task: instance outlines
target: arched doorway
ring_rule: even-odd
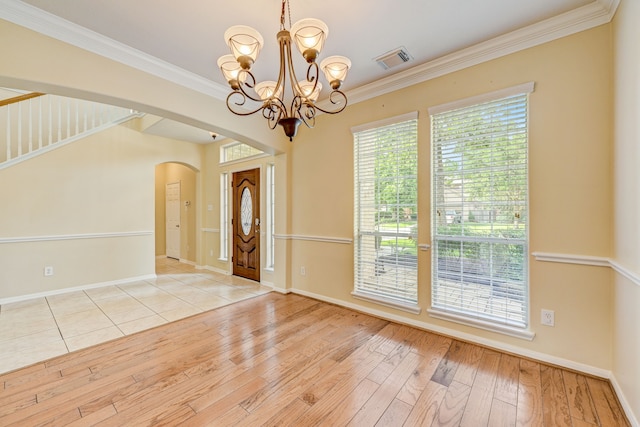
[[[195,265],[197,260],[196,228],[197,218],[197,171],[191,167],[180,163],[169,162],[156,165],[155,182],[155,257],[171,257],[187,263]]]

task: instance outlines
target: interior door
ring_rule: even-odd
[[[166,221],[166,256],[171,258],[180,259],[180,182],[166,184],[166,201],[165,205]]]
[[[232,178],[233,196],[233,215],[232,219],[233,241],[232,245],[233,249],[232,261],[233,265],[233,274],[250,279],[260,281],[260,234],[259,205],[260,169],[251,170],[234,173]]]

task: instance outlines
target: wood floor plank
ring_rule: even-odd
[[[508,354],[502,354],[500,360],[499,367],[499,371],[501,374],[497,379],[495,387],[494,396],[497,399],[514,406],[517,405],[519,374],[519,358]]]
[[[493,399],[491,405],[490,418],[489,416],[488,426],[495,427],[512,427],[516,426],[516,414],[517,410],[515,406],[498,399]]]
[[[326,415],[336,408],[339,403],[353,394],[353,391],[382,360],[385,356],[376,352],[370,352],[366,350],[362,352],[366,357],[361,358],[355,357],[346,359],[336,367],[336,373],[329,375],[327,380],[323,380],[309,388],[302,396],[303,400],[311,405],[311,408],[302,415],[296,422],[299,425],[313,425],[319,423]]]
[[[430,381],[426,386],[416,402],[404,425],[408,427],[422,425],[427,426],[431,426],[438,414],[438,410],[444,398],[448,388],[436,382]]]
[[[539,426],[544,425],[542,405],[542,395],[540,375],[540,364],[523,358],[520,362],[520,367],[519,384],[517,396],[517,416],[516,420],[518,426]]]
[[[612,426],[630,426],[629,422],[623,412],[613,392],[611,385],[607,382],[603,380],[587,377],[587,383],[597,411],[597,413],[601,426],[605,427]]]
[[[355,415],[380,386],[378,383],[365,378],[355,388],[351,394],[352,398],[344,399],[339,403],[338,403],[335,408],[322,419],[319,425],[329,427],[346,425]]]
[[[386,409],[391,403],[402,387],[415,370],[420,363],[421,357],[415,353],[409,352],[404,358],[370,398],[362,407],[355,417],[350,421],[349,425],[355,426],[368,425],[374,425],[381,417]]]
[[[445,426],[458,426],[460,423],[464,414],[464,410],[471,390],[471,386],[453,381],[448,387],[443,400],[438,410],[437,416],[432,425],[444,427]]]
[[[477,371],[471,389],[470,393],[460,425],[472,427],[488,425],[496,380],[498,375],[498,369],[500,358],[500,354],[496,352],[485,350],[480,361],[477,366]]]
[[[472,387],[483,353],[485,351],[483,347],[478,346],[467,343],[462,343],[462,350],[458,356],[458,366],[452,380]]]
[[[412,406],[398,399],[394,399],[375,425],[378,427],[399,426],[403,424],[410,413],[412,408]]]
[[[561,370],[552,366],[541,365],[540,371],[541,379],[543,414],[545,425],[552,425],[560,427],[564,426],[571,427],[572,423],[568,402]]]
[[[587,384],[586,376],[573,372],[567,371],[563,371],[563,376],[570,412],[575,424],[575,419],[580,420],[593,425],[598,425],[599,423],[597,416],[597,412]]]
[[[458,368],[461,355],[465,348],[464,343],[457,341],[453,341],[450,346],[447,353],[446,353],[433,375],[431,380],[441,384],[447,387],[451,384]]]
[[[442,337],[436,336],[432,334],[427,334],[433,336],[429,341],[432,350],[416,353],[422,355],[422,360],[419,365],[398,394],[397,398],[411,405],[415,405],[424,390],[431,380],[432,377],[449,348],[452,340]]]
[[[232,425],[245,426],[266,425],[383,426],[453,425],[492,426],[558,426],[629,425],[609,382],[566,371],[384,320],[298,295],[270,293],[59,357],[12,372],[0,375],[0,426],[71,425],[75,426],[170,425]],[[183,272],[174,275],[182,280],[202,280]]]

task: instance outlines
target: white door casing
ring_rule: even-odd
[[[165,205],[166,209],[166,256],[171,258],[180,259],[180,182],[166,184],[166,201]]]

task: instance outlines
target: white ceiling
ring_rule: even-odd
[[[338,0],[290,0],[291,21],[312,17],[322,19],[329,26],[329,35],[321,56],[342,55],[349,57],[353,64],[343,88],[347,93],[398,73],[425,65],[464,49],[534,26],[596,6],[600,9],[616,9],[617,0]],[[159,0],[2,0],[25,6],[31,5],[70,22],[186,71],[219,87],[221,92],[229,90],[216,65],[217,58],[229,52],[223,38],[224,31],[230,26],[240,24],[252,26],[262,34],[266,43],[253,69],[257,80],[276,80],[278,66],[276,34],[279,29],[281,0],[183,0],[177,1]],[[373,59],[403,45],[414,60],[395,68],[384,70]],[[301,59],[296,69],[304,69]],[[324,96],[329,93],[325,87]]]

